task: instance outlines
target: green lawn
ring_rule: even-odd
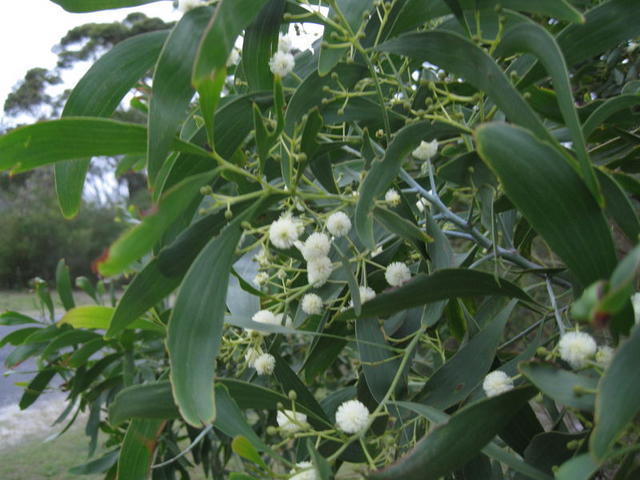
[[[8,310],[17,311],[23,313],[36,313],[40,311],[39,303],[34,292],[26,290],[0,290],[0,313]],[[74,291],[74,298],[77,305],[89,305],[95,303],[84,291]],[[56,292],[52,291],[51,293],[54,306],[62,312],[62,305]]]

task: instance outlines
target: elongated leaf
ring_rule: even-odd
[[[65,9],[70,12],[89,12],[101,10],[113,9],[137,6],[155,2],[160,0],[51,0]]]
[[[542,139],[554,142],[551,136],[535,113],[511,83],[502,70],[488,54],[469,40],[457,34],[446,31],[430,31],[404,35],[396,39],[388,41],[378,47],[379,50],[406,56],[422,61],[428,61],[464,79],[477,88],[487,93],[492,100],[506,115],[509,120],[529,129]]]
[[[586,13],[584,23],[568,25],[557,35],[556,39],[564,54],[567,64],[571,66],[597,55],[607,50],[615,47],[622,42],[640,35],[640,24],[636,22],[629,22],[628,18],[637,18],[640,14],[640,3],[633,0],[612,0],[601,4]],[[544,69],[538,65],[530,70],[519,85],[526,86],[536,81],[544,76]]]
[[[164,428],[166,421],[158,420],[134,419],[128,426],[122,446],[118,461],[117,474],[117,478],[131,480],[147,480],[150,469],[156,451],[159,436]]]
[[[606,100],[592,112],[582,126],[585,138],[589,138],[599,126],[607,120],[611,116],[621,110],[624,110],[640,104],[640,95],[636,94],[632,95],[629,94],[625,95],[620,95]]]
[[[431,376],[414,400],[440,409],[445,409],[463,400],[479,385],[491,366],[504,329],[511,312],[515,306],[515,302],[511,302],[493,321],[477,334],[450,359]]]
[[[180,125],[187,116],[187,110],[194,91],[191,82],[191,74],[196,55],[197,48],[214,10],[209,7],[193,8],[185,14],[172,30],[166,41],[158,59],[153,79],[148,121],[147,163],[150,185],[156,185],[156,177],[169,152]]]
[[[98,329],[108,330],[115,309],[111,307],[99,306],[79,306],[69,311],[59,320],[58,325],[68,324],[75,328]],[[164,332],[163,327],[143,319],[139,319],[129,324],[128,328],[134,329],[136,328],[153,331]]]
[[[54,369],[46,369],[40,371],[30,382],[20,400],[19,405],[21,410],[24,410],[34,403],[40,396],[49,384],[52,379],[58,372]]]
[[[233,437],[241,436],[249,440],[254,448],[261,451],[269,451],[270,449],[263,442],[249,425],[238,405],[234,400],[227,389],[224,385],[216,385],[215,389],[216,395],[216,409],[219,413],[215,419],[214,426],[222,431],[227,435]]]
[[[459,297],[467,297],[479,295],[497,295],[511,297],[526,301],[532,301],[528,295],[512,283],[504,279],[497,280],[494,276],[488,273],[473,270],[461,269],[442,269],[430,275],[419,274],[403,286],[378,295],[373,299],[365,303],[362,307],[361,317],[385,317],[397,312],[440,300]],[[345,317],[352,317],[353,310],[345,312]]]
[[[83,330],[70,329],[70,330],[60,334],[50,342],[42,353],[43,358],[50,355],[61,349],[66,347],[83,343],[100,338],[98,334],[89,331]]]
[[[269,0],[260,11],[254,22],[246,28],[243,42],[242,59],[242,68],[250,89],[254,91],[272,89],[273,77],[269,67],[269,61],[273,52],[277,49],[279,31],[285,7],[285,0]]]
[[[597,382],[596,379],[577,374],[548,364],[537,362],[520,363],[519,369],[521,373],[546,395],[562,405],[586,411],[593,411],[595,399],[594,393],[585,393],[585,391],[595,390]],[[577,392],[573,390],[578,388],[584,391]]]
[[[66,265],[63,258],[58,263],[56,269],[56,286],[60,300],[65,310],[71,310],[75,305],[73,297],[71,282],[69,273],[69,269]]]
[[[146,149],[146,128],[139,125],[98,118],[78,118],[74,117],[42,122],[16,129],[0,138],[0,171],[9,169],[17,173],[27,171],[45,165],[65,160],[95,156],[113,156],[128,153],[144,153]],[[174,149],[207,156],[206,150],[176,139],[173,146]]]
[[[379,402],[383,399],[393,380],[400,365],[400,358],[393,359],[391,352],[387,349],[375,347],[375,343],[387,345],[377,319],[373,318],[358,318],[356,321],[356,336],[359,341],[358,345],[358,349],[363,371],[369,390],[375,399]],[[397,392],[402,386],[402,382],[398,382]]]
[[[608,277],[612,272],[616,262],[612,239],[606,222],[596,202],[576,172],[564,161],[558,152],[523,129],[499,123],[482,125],[476,132],[479,154],[499,178],[508,197],[534,228],[569,267],[584,286],[599,279]]]
[[[590,439],[590,451],[597,460],[603,459],[637,414],[640,409],[640,404],[637,400],[640,396],[640,333],[640,329],[636,324],[629,339],[620,346],[611,363],[607,368],[598,385],[598,390],[596,395],[595,426],[593,433]]]
[[[511,28],[506,32],[496,52],[500,56],[508,56],[517,52],[531,53],[536,56],[551,76],[562,116],[571,134],[578,159],[577,168],[588,187],[600,205],[604,205],[604,200],[587,151],[582,129],[575,106],[567,67],[559,47],[551,34],[537,24],[526,22]],[[573,157],[569,159],[573,162]]]
[[[375,248],[375,242],[373,236],[373,221],[371,213],[375,205],[375,199],[386,191],[400,171],[401,166],[406,157],[424,140],[447,138],[460,134],[460,130],[448,124],[440,123],[419,122],[405,127],[398,132],[387,149],[382,160],[374,160],[370,170],[360,188],[359,197],[355,212],[355,225],[360,240],[371,249]]]
[[[587,479],[591,478],[594,473],[598,470],[598,466],[588,452],[574,457],[561,465],[555,475],[555,480],[564,480]]]
[[[166,193],[161,200],[156,212],[146,218],[140,223],[122,235],[109,249],[107,257],[98,264],[98,269],[102,275],[114,275],[122,272],[132,263],[151,250],[160,239],[168,227],[172,225],[199,196],[201,187],[207,185],[214,179],[218,172],[214,171],[189,177]]]
[[[172,396],[171,385],[169,381],[159,381],[127,387],[118,393],[109,407],[109,420],[112,425],[118,425],[130,418],[163,419],[179,418],[180,414]]]
[[[513,454],[501,448],[493,442],[489,442],[482,450],[484,454],[510,467],[515,471],[524,474],[528,478],[539,480],[552,480],[552,477],[534,467],[529,465]],[[436,424],[444,424],[450,419],[449,415],[435,408],[420,404],[411,402],[396,402],[395,404],[424,417]]]
[[[614,177],[599,169],[597,172],[599,180],[601,184],[606,201],[606,211],[615,221],[630,241],[634,242],[639,238],[640,232],[640,220],[638,217],[637,210],[633,205],[624,191]]]
[[[207,130],[209,141],[213,144],[213,118],[225,78],[226,62],[238,36],[253,20],[268,0],[221,0],[218,4],[217,8],[206,29],[199,46],[192,74],[192,82],[200,95],[200,103]]]
[[[167,36],[167,32],[159,31],[142,34],[122,41],[96,61],[73,89],[65,105],[62,117],[85,116],[110,117],[127,93],[135,84],[153,65]],[[64,216],[68,218],[73,217],[79,210],[85,178],[89,167],[90,159],[77,159],[61,162],[55,165],[56,190],[60,207]]]
[[[572,441],[581,440],[586,437],[586,432],[582,432],[575,434],[563,432],[552,431],[539,434],[535,436],[526,449],[524,453],[524,457],[528,463],[537,467],[549,474],[553,474],[554,467],[558,467],[564,462],[569,460],[576,454],[575,450],[567,448],[567,444]],[[517,480],[523,480],[527,477],[520,476]]]
[[[120,451],[119,447],[106,453],[102,456],[94,460],[88,462],[84,464],[75,466],[69,469],[69,473],[76,475],[89,475],[106,472],[117,462]]]
[[[0,314],[0,326],[8,326],[24,324],[37,323],[42,323],[37,320],[33,318],[18,312],[8,311]]]
[[[401,478],[405,480],[420,480],[437,479],[451,472],[479,453],[501,429],[505,427],[511,419],[535,393],[535,389],[530,388],[517,388],[506,393],[482,400],[458,411],[445,423],[437,427],[424,437],[410,452],[395,463],[383,470],[371,473],[368,477],[373,480],[381,480]]]

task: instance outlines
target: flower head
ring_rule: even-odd
[[[269,239],[274,246],[281,249],[286,249],[292,247],[294,243],[302,232],[303,228],[301,221],[291,215],[285,214],[271,224],[269,230]]]
[[[401,202],[401,198],[398,192],[394,189],[390,189],[386,192],[385,197],[385,201],[389,206],[394,207],[398,206]]]
[[[299,431],[307,426],[307,416],[302,413],[289,410],[285,410],[283,411],[278,411],[276,418],[277,423],[281,430],[289,434]]]
[[[345,213],[341,212],[336,212],[328,217],[326,224],[327,228],[332,235],[336,237],[340,237],[344,236],[348,234],[352,226],[351,222],[349,218]]]
[[[260,272],[255,275],[255,276],[253,280],[254,284],[259,287],[263,286],[267,283],[269,279],[269,275],[265,272]]]
[[[513,380],[504,372],[500,370],[495,370],[485,376],[482,386],[485,393],[488,397],[496,396],[513,388]]]
[[[293,47],[293,40],[288,34],[282,35],[282,33],[279,37],[278,48],[279,51],[286,53],[290,53]]]
[[[269,63],[270,69],[273,74],[278,76],[283,77],[293,71],[295,64],[295,59],[291,53],[285,52],[279,50],[270,58]]]
[[[428,160],[435,156],[437,152],[438,148],[438,140],[434,140],[430,142],[421,141],[420,145],[412,152],[413,156],[420,160]]]
[[[312,294],[307,294],[302,298],[301,307],[304,313],[311,315],[316,315],[322,313],[323,302],[321,297],[315,294],[311,293]]]
[[[276,361],[274,356],[267,353],[263,353],[257,357],[254,361],[252,366],[256,371],[258,375],[271,375],[274,370]]]
[[[296,467],[292,470],[291,469],[289,480],[318,480],[316,472],[311,462],[307,461],[296,463]]]
[[[427,201],[426,199],[421,197],[421,198],[416,201],[416,206],[419,211],[421,213],[425,211],[425,206],[427,205]]]
[[[385,273],[385,278],[389,284],[389,285],[397,287],[400,286],[406,282],[411,279],[411,274],[409,269],[404,263],[398,262],[394,262],[387,266]]]
[[[371,288],[367,286],[360,286],[359,289],[360,303],[362,304],[376,297],[376,292]],[[353,305],[353,299],[350,303],[350,305]]]
[[[257,323],[270,324],[274,325],[279,324],[277,316],[268,310],[260,310],[252,316],[252,320]]]
[[[310,235],[305,242],[302,249],[302,254],[307,262],[325,257],[327,257],[330,250],[331,244],[329,238],[326,234],[315,232]]]
[[[562,336],[559,342],[558,347],[561,358],[574,368],[581,368],[587,365],[588,360],[595,355],[597,348],[595,340],[588,334],[584,332],[574,332],[569,332]]]
[[[254,348],[249,348],[245,353],[244,357],[246,362],[249,367],[253,368],[256,359],[260,356],[260,352]]]
[[[357,400],[349,400],[341,404],[336,411],[336,423],[339,429],[346,433],[351,434],[361,432],[368,424],[370,412],[366,406],[361,402]]]
[[[322,257],[308,262],[307,265],[307,271],[308,283],[312,286],[317,288],[325,284],[331,275],[332,269],[332,261],[327,257]]]
[[[607,367],[611,362],[613,358],[614,351],[611,347],[607,346],[600,346],[597,350],[595,357],[596,362],[603,367]]]

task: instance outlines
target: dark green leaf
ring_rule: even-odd
[[[555,480],[563,480],[590,479],[594,473],[598,470],[598,466],[594,461],[589,453],[585,453],[574,457],[563,464],[558,470],[555,475]]]
[[[171,389],[171,385],[169,381],[158,381],[128,387],[122,390],[118,393],[109,407],[109,422],[115,426],[130,418],[163,419],[179,418],[180,414],[174,401]]]
[[[479,154],[499,178],[508,197],[527,219],[531,225],[572,270],[583,285],[587,285],[599,279],[608,277],[615,267],[615,254],[609,228],[595,200],[576,172],[572,169],[558,152],[523,129],[499,123],[482,125],[476,132]]]
[[[101,10],[114,9],[137,6],[155,2],[160,0],[50,0],[70,12],[89,12]]]
[[[388,479],[419,480],[437,479],[451,472],[477,455],[535,393],[534,388],[517,388],[506,393],[482,400],[458,411],[445,423],[435,428],[428,434],[407,454],[395,463],[383,470],[371,473],[368,477],[373,480],[384,480]]]
[[[46,369],[40,371],[30,382],[20,400],[19,404],[21,411],[27,408],[31,405],[39,398],[57,372],[55,369]]]
[[[126,432],[118,461],[117,474],[117,478],[131,480],[147,480],[158,443],[158,439],[164,429],[166,421],[162,420],[133,419],[129,425]]]
[[[58,263],[56,269],[56,287],[62,304],[65,310],[69,310],[75,307],[75,303],[73,297],[72,287],[69,273],[69,269],[66,265],[64,259],[61,259]]]
[[[640,104],[640,95],[636,94],[633,95],[630,94],[626,95],[620,95],[606,100],[601,104],[592,112],[584,123],[582,127],[585,138],[589,138],[608,118],[619,111],[633,107]]]
[[[102,456],[85,464],[76,466],[69,469],[69,473],[76,475],[89,475],[107,472],[117,461],[119,456],[120,450],[119,448],[108,452]]]

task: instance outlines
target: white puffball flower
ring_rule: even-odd
[[[597,348],[595,340],[588,334],[584,332],[574,332],[569,332],[562,336],[559,342],[558,347],[561,358],[574,368],[581,368],[587,365],[589,359],[595,355]]]
[[[311,315],[316,315],[322,313],[323,303],[322,298],[316,294],[310,293],[312,294],[307,294],[302,298],[301,307],[304,313]]]
[[[291,327],[292,323],[292,320],[290,316],[285,316],[285,315],[281,313],[282,314],[278,314],[275,316],[276,320],[276,325],[284,326],[287,327]]]
[[[296,464],[295,468],[291,470],[289,480],[318,480],[316,472],[311,462],[307,461],[303,461]]]
[[[260,272],[255,275],[255,276],[253,280],[254,284],[259,287],[263,286],[267,283],[269,279],[269,275],[265,272]]]
[[[351,222],[349,218],[345,213],[341,212],[335,212],[328,217],[326,224],[328,231],[335,237],[342,237],[348,234],[352,226]]]
[[[486,375],[483,382],[482,387],[487,397],[492,397],[513,389],[513,380],[504,372],[500,370],[495,370]]]
[[[284,433],[291,434],[297,432],[307,427],[307,416],[302,413],[289,410],[277,411],[276,420],[279,427]]]
[[[293,71],[295,64],[295,60],[292,54],[278,50],[271,58],[269,62],[270,69],[273,74],[278,76],[283,77],[287,75]]]
[[[263,353],[254,360],[253,367],[256,371],[258,375],[271,375],[275,368],[275,363],[276,361],[274,356],[267,353]]]
[[[420,160],[430,160],[434,156],[435,156],[438,150],[438,140],[434,140],[430,142],[421,141],[420,145],[415,149],[412,153],[414,157]]]
[[[292,247],[294,243],[302,232],[303,229],[302,222],[287,213],[271,224],[269,230],[269,239],[274,246],[280,249],[286,249]]]
[[[278,317],[274,314],[268,310],[260,310],[252,316],[252,321],[259,323],[277,325],[279,324]]]
[[[325,257],[327,257],[329,253],[331,245],[329,237],[325,234],[316,232],[310,235],[306,240],[301,251],[303,256],[307,262]]]
[[[390,189],[386,192],[385,197],[385,201],[389,206],[394,207],[398,206],[401,202],[401,198],[398,192],[394,189]]]
[[[385,278],[389,285],[396,287],[400,286],[407,282],[411,278],[411,274],[409,269],[404,263],[400,262],[394,262],[387,266],[385,273]]]
[[[614,351],[611,347],[607,346],[600,346],[597,350],[595,357],[596,362],[603,367],[607,367],[611,362],[613,358]]]
[[[313,287],[317,288],[325,284],[331,275],[332,269],[332,261],[327,257],[324,257],[312,260],[307,263],[307,271],[308,283]]]
[[[635,315],[635,323],[640,323],[640,292],[636,292],[631,298],[634,311]]]
[[[279,37],[278,48],[279,51],[286,53],[290,53],[294,45],[293,44],[293,39],[288,34],[282,35],[282,33]]]
[[[201,0],[178,0],[178,8],[181,12],[185,13],[197,7],[204,5],[203,1]]]
[[[244,356],[246,362],[249,367],[253,368],[255,361],[261,354],[259,351],[254,348],[249,348],[246,352]]]
[[[351,434],[358,433],[365,429],[368,423],[370,413],[367,407],[361,402],[357,400],[349,400],[341,404],[336,411],[336,423],[339,429],[346,433]]]
[[[368,301],[373,299],[376,295],[376,292],[371,288],[367,286],[360,286],[359,289],[360,303],[363,304]],[[353,300],[351,300],[349,305],[353,306]]]

